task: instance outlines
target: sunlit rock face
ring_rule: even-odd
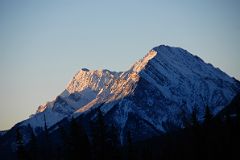
[[[52,126],[61,120],[66,117],[84,117],[88,119],[92,119],[96,116],[95,109],[100,108],[108,125],[114,124],[118,127],[121,140],[124,144],[126,131],[131,130],[136,140],[146,138],[163,133],[178,127],[183,127],[183,118],[189,118],[194,107],[198,110],[198,117],[201,121],[205,106],[209,106],[212,112],[215,114],[222,110],[234,97],[240,90],[240,83],[235,79],[230,77],[220,70],[205,62],[198,57],[191,54],[186,50],[179,48],[161,45],[150,50],[148,54],[136,63],[126,72],[114,72],[107,70],[89,70],[85,68],[81,69],[71,80],[64,91],[52,101],[40,106],[35,115],[21,123],[22,126],[30,125],[36,128],[44,125],[43,119],[46,118],[48,127]]]

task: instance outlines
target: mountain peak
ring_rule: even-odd
[[[164,44],[157,46],[152,49],[153,50],[157,52],[163,52],[167,50],[170,51],[177,51],[175,50],[181,51],[179,50],[183,51],[187,51],[179,47],[175,47],[167,45],[162,45]]]
[[[160,45],[158,46],[153,48],[152,50],[156,52],[157,52],[157,57],[161,57],[164,56],[164,57],[168,56],[172,58],[177,58],[175,59],[179,58],[176,56],[184,56],[184,54],[188,56],[192,56],[192,54],[188,52],[188,51],[179,47],[174,47],[166,45]]]
[[[210,65],[206,63],[198,57],[181,48],[164,45],[160,45],[151,49],[143,58],[138,61],[128,70],[124,72],[113,72],[105,69],[101,70],[90,70],[86,68],[82,68],[71,80],[62,94],[60,95],[62,99],[58,98],[49,103],[40,107],[37,113],[33,118],[40,117],[39,114],[48,111],[47,118],[52,119],[51,115],[56,112],[56,119],[53,123],[57,122],[60,113],[60,118],[76,113],[86,114],[101,104],[101,109],[105,114],[109,114],[112,119],[123,129],[127,121],[129,113],[136,114],[160,131],[164,131],[163,125],[167,119],[177,123],[177,115],[183,110],[190,115],[193,106],[198,106],[202,113],[205,105],[208,105],[214,113],[218,112],[227,104],[228,104],[235,95],[240,89],[239,84],[226,74]],[[154,116],[157,118],[150,118]]]

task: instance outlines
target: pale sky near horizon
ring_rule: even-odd
[[[206,62],[211,63],[225,72],[230,75],[240,79],[240,1],[236,0],[122,0],[103,0],[99,1],[95,0],[7,0],[0,0],[0,130],[8,129],[18,122],[27,118],[30,114],[34,113],[39,105],[51,100],[64,90],[66,85],[77,71],[82,68],[97,69],[105,68],[111,70],[122,71],[126,70],[136,61],[141,58],[152,48],[161,44],[164,44],[183,48],[200,57]]]

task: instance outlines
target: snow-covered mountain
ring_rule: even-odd
[[[222,110],[240,91],[240,82],[211,65],[206,63],[198,57],[193,55],[184,49],[161,45],[150,50],[148,54],[136,63],[126,72],[114,72],[107,70],[97,70],[91,71],[85,68],[80,70],[69,83],[64,91],[54,100],[45,104],[40,106],[35,114],[30,118],[20,123],[19,126],[26,126],[30,124],[33,128],[44,127],[44,116],[49,128],[66,117],[84,117],[87,119],[94,119],[96,108],[100,108],[108,125],[114,124],[118,127],[121,140],[123,142],[127,131],[131,129],[133,136],[136,140],[149,137],[166,132],[175,127],[183,127],[183,119],[189,117],[194,107],[198,110],[198,118],[201,120],[205,106],[209,106],[212,112],[215,114]]]

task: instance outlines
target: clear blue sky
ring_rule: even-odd
[[[221,69],[230,75],[240,79],[240,1],[236,0],[136,0],[80,0],[76,1],[72,0],[0,0],[0,130],[10,128],[17,122],[26,118],[32,113],[34,113],[39,105],[54,98],[63,90],[67,83],[79,69],[84,67],[92,69],[98,69],[105,68],[118,71],[126,70],[137,60],[142,57],[153,47],[162,44],[181,47],[186,49],[192,53],[197,55],[206,61]]]

